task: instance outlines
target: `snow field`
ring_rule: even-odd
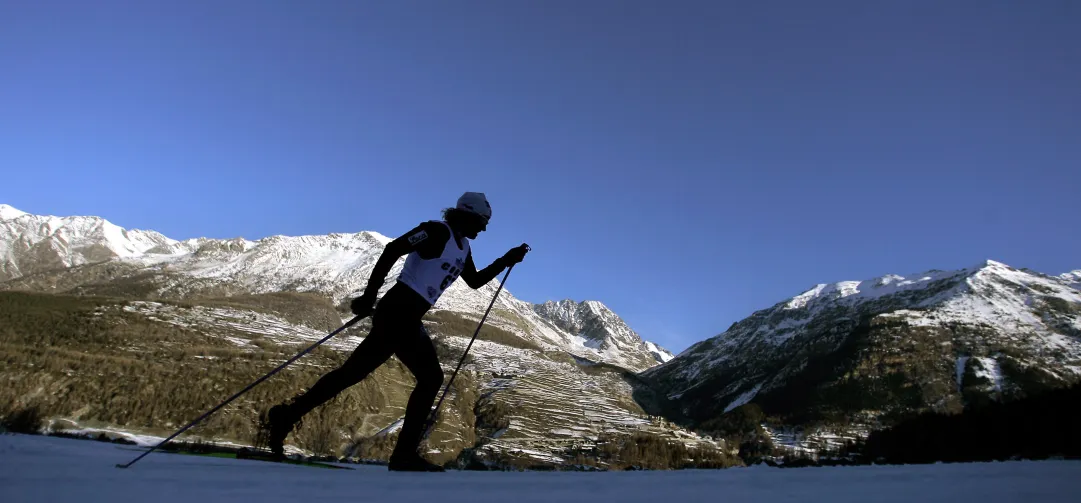
[[[127,446],[90,441],[20,435],[0,435],[0,500],[9,503],[77,502],[84,503],[151,502],[157,503],[320,502],[460,502],[479,503],[586,502],[655,503],[659,501],[753,501],[762,503],[827,501],[831,503],[898,502],[943,503],[1072,502],[1081,491],[1081,461],[1025,461],[990,463],[778,469],[761,466],[716,470],[601,472],[484,472],[406,473],[388,472],[384,466],[350,465],[356,470],[331,470],[264,462],[152,453],[125,470],[114,465],[129,462],[140,453]]]

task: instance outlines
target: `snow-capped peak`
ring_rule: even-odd
[[[586,307],[591,311],[595,313],[600,314],[606,312],[612,312],[604,304],[598,301],[592,300],[586,300],[582,302],[582,305]]]
[[[597,301],[589,300],[579,302],[569,299],[565,299],[558,301],[550,301],[534,306],[534,310],[546,318],[554,322],[569,332],[576,334],[582,334],[589,329],[588,325],[593,322],[593,318],[600,316],[606,316],[610,313],[614,315],[605,305]]]
[[[1081,268],[1061,275],[1058,277],[1060,278],[1074,288],[1081,289]]]
[[[669,361],[674,358],[673,354],[667,350],[661,347],[650,341],[645,341],[646,346],[659,362],[664,363]]]
[[[981,262],[975,266],[953,271],[932,270],[908,275],[889,274],[870,279],[859,281],[848,280],[830,284],[821,283],[785,302],[783,308],[787,310],[802,309],[814,303],[844,299],[855,303],[872,300],[905,291],[925,289],[929,285],[942,280],[980,274],[1008,274],[1015,269],[1004,263],[990,259]]]
[[[29,214],[11,206],[7,204],[0,204],[0,221],[5,220],[13,220]]]
[[[126,230],[100,217],[94,216],[73,216],[65,217],[34,215],[23,212],[8,205],[1,205],[0,212],[4,218],[0,222],[0,281],[32,273],[37,270],[59,267],[68,267],[120,258],[137,258],[151,251],[175,253],[178,243],[154,231]]]
[[[1020,270],[998,261],[987,260],[971,267],[951,271],[935,270],[905,275],[890,274],[867,280],[817,284],[812,288],[772,307],[758,312],[740,323],[758,327],[748,333],[777,346],[807,331],[806,327],[822,314],[855,309],[887,310],[901,306],[907,309],[936,310],[941,319],[952,316],[967,322],[979,322],[1009,330],[1017,326],[1029,326],[1038,318],[1026,296],[1018,293],[1019,289],[1031,288],[1042,298],[1054,297],[1069,303],[1079,303],[1078,283],[1070,284],[1070,280],[1077,277],[1070,273],[1056,277]],[[716,337],[726,340],[733,333],[745,333],[748,327],[738,324]],[[1081,317],[1073,324],[1081,331]],[[705,342],[696,346],[709,347]]]
[[[532,306],[535,312],[569,333],[579,337],[582,345],[594,348],[614,354],[628,353],[635,354],[650,354],[655,361],[663,363],[672,357],[670,352],[653,343],[645,341],[616,314],[603,303],[595,300],[587,300],[580,302],[568,299],[557,301],[550,301]]]

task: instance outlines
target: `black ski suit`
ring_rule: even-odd
[[[395,455],[408,455],[416,452],[423,434],[423,427],[435,398],[443,382],[443,373],[432,341],[421,321],[424,314],[432,307],[426,299],[403,283],[396,283],[379,302],[373,314],[371,331],[342,366],[322,376],[309,391],[295,399],[291,408],[297,418],[329,400],[347,388],[361,381],[393,355],[397,356],[416,378],[417,383],[408,400],[404,421],[395,450]],[[426,222],[419,225],[387,246],[375,267],[362,299],[374,301],[375,295],[394,262],[401,256],[414,252],[426,260],[442,256],[445,246],[459,246],[453,239],[465,239],[453,235],[441,222]],[[477,272],[470,252],[460,276],[472,288],[477,289],[494,279],[506,266],[506,256],[497,259],[483,270]]]

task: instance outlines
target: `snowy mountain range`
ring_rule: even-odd
[[[518,346],[480,340],[472,351],[478,359],[462,368],[476,374],[476,393],[509,409],[509,425],[491,431],[485,448],[564,463],[603,433],[646,427],[701,443],[706,438],[656,425],[646,415],[663,416],[704,433],[731,433],[731,416],[742,415],[764,425],[775,442],[804,446],[830,444],[924,411],[958,411],[972,404],[1020,396],[1081,381],[1081,269],[1053,276],[989,260],[968,268],[818,284],[797,295],[755,313],[716,336],[698,342],[676,357],[634,332],[622,319],[600,302],[563,300],[535,304],[519,300],[504,288],[485,324],[527,342]],[[327,327],[230,308],[199,306],[199,300],[279,292],[309,292],[324,297],[342,313],[349,299],[359,294],[389,237],[373,232],[311,236],[274,236],[254,241],[239,238],[174,240],[154,231],[127,230],[96,217],[35,216],[0,204],[0,290],[102,295],[150,301],[109,308],[153,321],[188,327],[208,337],[223,337],[247,351],[262,337],[279,341],[317,338]],[[498,279],[476,291],[457,281],[433,308],[476,324],[498,287]],[[377,436],[393,431],[398,411],[384,407],[362,420]],[[463,349],[469,335],[446,339],[450,346]],[[469,445],[470,429],[462,425],[458,448]],[[390,288],[404,261],[397,262],[382,292]],[[357,342],[351,338],[332,346],[345,352]],[[195,308],[153,303],[189,300]],[[622,375],[595,363],[606,363],[631,371]],[[432,326],[435,332],[451,328],[443,320]]]
[[[240,238],[175,240],[153,231],[123,229],[99,217],[83,216],[56,217],[29,214],[7,205],[0,205],[0,288],[30,288],[38,291],[117,294],[118,284],[147,298],[181,299],[199,296],[292,291],[321,293],[337,305],[360,294],[382,250],[392,239],[375,232],[297,236],[273,236],[254,241]],[[560,311],[518,300],[505,287],[487,321],[544,347],[567,351],[577,356],[639,371],[672,358],[670,353],[652,342],[645,341],[602,303],[590,300],[579,304],[566,300],[556,303],[576,317],[564,317]],[[460,281],[453,284],[435,305],[433,310],[448,310],[480,318],[498,287],[498,279],[475,291]],[[404,258],[397,261],[380,293],[386,294],[404,264]]]
[[[725,414],[752,403],[781,427],[844,425],[860,430],[923,411],[956,412],[973,403],[1021,396],[1047,388],[1064,386],[1081,381],[1081,292],[1077,288],[1081,270],[1055,277],[989,260],[972,267],[950,271],[934,270],[912,275],[888,275],[867,280],[819,284],[798,295],[752,314],[717,336],[698,342],[670,361],[641,373],[667,398],[666,410],[700,426],[720,423]]]
[[[127,230],[98,217],[40,217],[0,204],[0,295],[0,308],[20,310],[33,303],[45,305],[50,318],[69,320],[80,329],[62,331],[73,354],[135,362],[144,366],[113,370],[139,376],[122,380],[96,372],[77,372],[80,361],[48,361],[19,342],[4,347],[22,364],[0,369],[0,380],[20,383],[0,392],[14,403],[34,401],[55,424],[86,432],[86,421],[109,434],[134,438],[159,434],[193,414],[176,396],[200,404],[225,391],[228,379],[247,382],[264,372],[275,351],[291,355],[297,345],[315,341],[340,324],[350,299],[361,292],[381,251],[391,239],[374,232],[317,236],[274,236],[259,240],[202,238],[178,241],[153,231]],[[565,300],[537,305],[516,299],[505,287],[491,312],[481,333],[451,390],[428,455],[439,462],[464,457],[486,463],[575,465],[596,457],[594,443],[631,435],[647,435],[723,457],[723,445],[648,415],[636,402],[628,376],[673,357],[669,352],[641,338],[602,302]],[[392,363],[379,368],[371,382],[349,389],[342,406],[328,410],[323,425],[344,443],[331,445],[361,457],[385,457],[399,428],[412,381],[404,367]],[[425,323],[435,339],[445,373],[451,371],[498,286],[498,279],[476,291],[457,281],[438,302]],[[254,394],[220,417],[213,441],[245,442],[257,408],[266,404]],[[311,355],[291,366],[281,379],[260,388],[258,394],[291,394],[290,380],[316,369],[331,370],[323,356]],[[371,323],[367,319],[319,347],[342,357],[356,348]],[[54,329],[28,322],[16,331],[29,342],[53,337]],[[314,449],[310,430],[288,439],[288,448]],[[180,373],[202,381],[207,389],[171,388]],[[393,285],[404,259],[391,270],[382,294]],[[606,464],[639,462],[633,459],[595,461]],[[160,401],[170,404],[152,409],[138,406]],[[14,319],[29,319],[17,311]]]

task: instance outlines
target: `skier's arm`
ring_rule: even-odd
[[[363,297],[367,297],[373,304],[378,290],[382,287],[389,272],[398,259],[415,251],[425,258],[433,258],[441,255],[443,251],[440,245],[445,243],[449,234],[444,226],[434,226],[427,222],[421,224],[395,239],[386,246],[376,263],[370,275]]]
[[[467,255],[466,262],[461,276],[471,288],[478,289],[492,280],[504,269],[517,263],[522,261],[529,247],[524,244],[518,247],[513,248],[497,259],[484,269],[477,271],[472,257],[471,252]]]
[[[470,252],[466,259],[464,268],[460,278],[464,279],[468,286],[474,289],[478,289],[491,281],[506,267],[505,260],[502,256],[486,267],[478,272],[476,268]]]

